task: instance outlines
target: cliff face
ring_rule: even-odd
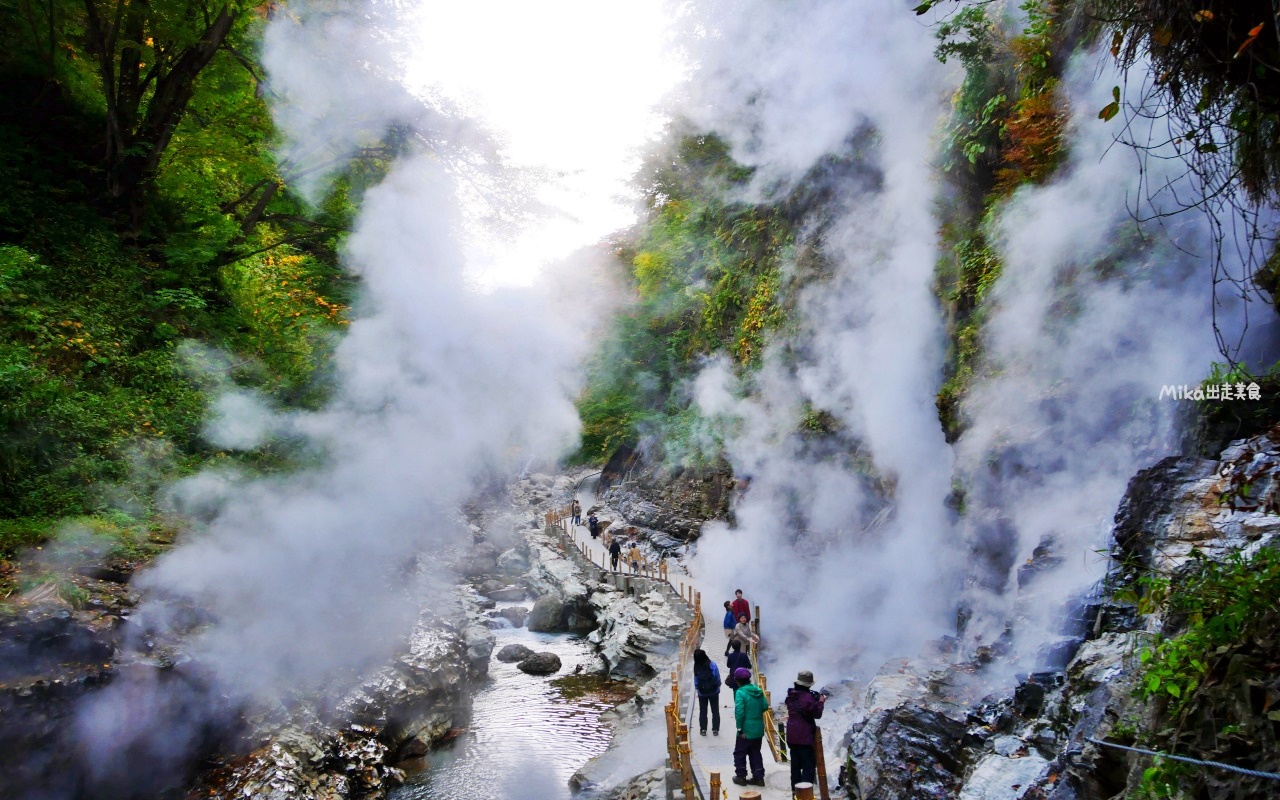
[[[1233,750],[1225,730],[1249,726],[1246,720],[1222,728],[1229,715],[1218,708],[1219,730],[1209,743],[1203,737],[1162,739],[1151,732],[1174,717],[1168,697],[1152,696],[1146,648],[1180,634],[1187,622],[1152,595],[1150,587],[1185,582],[1206,562],[1253,557],[1274,547],[1280,532],[1280,440],[1261,436],[1232,443],[1217,460],[1170,457],[1134,476],[1115,517],[1111,573],[1098,597],[1082,599],[1081,629],[1069,632],[1072,651],[1065,667],[1025,675],[1015,690],[986,693],[986,679],[1000,671],[1000,656],[957,663],[940,656],[889,665],[870,683],[863,701],[863,716],[851,728],[843,778],[851,797],[881,800],[940,798],[1030,800],[1101,800],[1137,792],[1151,759],[1099,744],[1095,740],[1163,749],[1255,768],[1269,756]],[[1204,797],[1259,796],[1265,787],[1248,784],[1249,779],[1223,772],[1208,779]],[[1254,680],[1243,694],[1244,717],[1265,720],[1267,692]],[[1205,687],[1231,679],[1209,664],[1202,679]],[[1271,741],[1270,722],[1255,737]],[[1200,716],[1212,727],[1213,710]]]

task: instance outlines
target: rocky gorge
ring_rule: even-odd
[[[623,725],[660,690],[645,681],[667,669],[689,617],[662,592],[627,593],[576,563],[554,529],[541,529],[542,513],[567,501],[571,480],[538,475],[521,482],[504,501],[469,510],[470,543],[451,557],[462,580],[446,603],[427,593],[410,637],[396,657],[335,698],[297,698],[290,706],[238,709],[223,729],[210,732],[202,766],[192,772],[188,789],[170,788],[165,796],[285,798],[381,798],[413,772],[430,767],[433,749],[466,729],[471,694],[489,671],[490,658],[517,662],[521,672],[553,678],[562,670],[558,656],[514,645],[494,654],[494,628],[527,628],[532,631],[586,635],[598,663],[583,676],[610,683],[614,702],[634,695],[603,723],[610,727]],[[110,580],[83,577],[90,597],[79,609],[49,593],[23,599],[21,614],[6,620],[1,634],[0,743],[10,768],[0,771],[0,794],[17,798],[47,796],[49,792],[77,793],[74,735],[79,704],[122,674],[153,673],[156,680],[186,680],[199,669],[185,654],[181,635],[139,645],[129,619],[140,598],[130,585],[132,570],[116,564]]]
[[[1160,605],[1141,602],[1153,580],[1183,581],[1202,560],[1247,559],[1276,545],[1280,529],[1280,437],[1275,432],[1231,443],[1217,459],[1172,456],[1135,475],[1115,516],[1108,576],[1094,596],[1082,598],[1064,633],[1068,645],[1041,652],[1057,658],[1014,665],[1021,677],[1014,690],[990,692],[986,677],[1008,669],[1000,646],[960,660],[955,651],[889,665],[867,685],[848,733],[842,776],[850,797],[863,799],[956,798],[963,800],[1099,800],[1140,795],[1151,758],[1105,745],[1151,744],[1141,732],[1160,729],[1165,703],[1142,696],[1149,648],[1157,637],[1177,635],[1183,624]],[[1265,771],[1277,768],[1274,721],[1267,715],[1276,680],[1228,673],[1226,663],[1205,665],[1204,685],[1238,683],[1236,717],[1218,710],[1218,720],[1165,744],[1198,756]],[[1266,796],[1274,783],[1210,768],[1204,797]],[[1034,597],[1034,581],[1020,588]]]

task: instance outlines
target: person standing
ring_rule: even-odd
[[[745,669],[750,676],[752,667],[749,655],[741,651],[740,644],[736,640],[731,640],[726,663],[730,679],[726,684],[736,693],[739,686],[735,677],[739,669]]]
[[[590,534],[593,539],[597,538],[600,535],[599,520],[594,512],[588,515],[587,521]]]
[[[572,522],[575,525],[581,525],[581,506],[577,498],[573,499],[571,504]]]
[[[720,674],[717,666],[701,648],[694,651],[694,683],[699,705],[699,723],[700,735],[705,736],[707,732],[707,710],[709,705],[711,709],[713,735],[718,736],[720,724],[719,696],[721,681]]]
[[[635,541],[631,541],[627,556],[630,563],[632,574],[640,574],[640,564],[642,559],[642,555]]]
[[[609,545],[609,550],[611,558],[611,569],[615,572],[619,571],[619,564],[622,551],[621,544],[617,537],[613,537]]]
[[[733,756],[735,772],[733,782],[738,785],[765,786],[763,761],[761,749],[764,732],[764,722],[763,717],[768,705],[762,690],[751,682],[751,671],[744,668],[737,668],[733,674],[740,687],[735,691],[735,719],[737,734]],[[748,759],[751,767],[752,779],[746,779]]]
[[[727,643],[725,654],[726,658],[729,654],[733,640],[733,633],[736,623],[736,616],[732,610],[730,601],[724,601],[725,614],[723,624],[724,632]]]
[[[738,622],[733,631],[733,640],[738,642],[742,651],[746,652],[750,652],[750,646],[753,642],[758,644],[760,640],[753,631],[747,615],[743,614],[738,616]]]
[[[799,673],[792,688],[788,690],[785,702],[788,713],[786,725],[786,736],[791,758],[791,783],[793,790],[798,782],[816,783],[816,757],[815,746],[816,720],[822,717],[828,693],[811,691],[814,680],[812,672],[806,670]]]
[[[731,607],[735,620],[745,614],[749,622],[751,618],[751,608],[750,603],[744,598],[742,589],[737,589],[735,592],[735,598],[732,602]]]

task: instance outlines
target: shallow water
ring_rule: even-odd
[[[524,628],[495,629],[495,655],[502,647],[516,642],[536,651],[554,651],[562,661],[561,671],[551,676],[533,676],[520,672],[514,663],[490,662],[489,677],[474,695],[473,714],[467,731],[441,749],[428,754],[429,768],[409,778],[409,783],[390,794],[391,800],[565,800],[571,796],[567,781],[585,762],[606,750],[612,734],[598,719],[611,706],[592,694],[567,699],[552,681],[571,674],[579,664],[585,673],[599,670],[600,661],[583,637],[564,634],[533,633]],[[499,603],[500,608],[528,603]]]

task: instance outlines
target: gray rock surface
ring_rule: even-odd
[[[544,675],[553,674],[561,669],[562,663],[558,655],[551,652],[536,652],[517,662],[517,668],[523,672],[534,675]]]
[[[534,651],[522,644],[513,643],[505,646],[498,651],[495,657],[498,661],[506,663],[511,662],[518,662],[532,655]]]

